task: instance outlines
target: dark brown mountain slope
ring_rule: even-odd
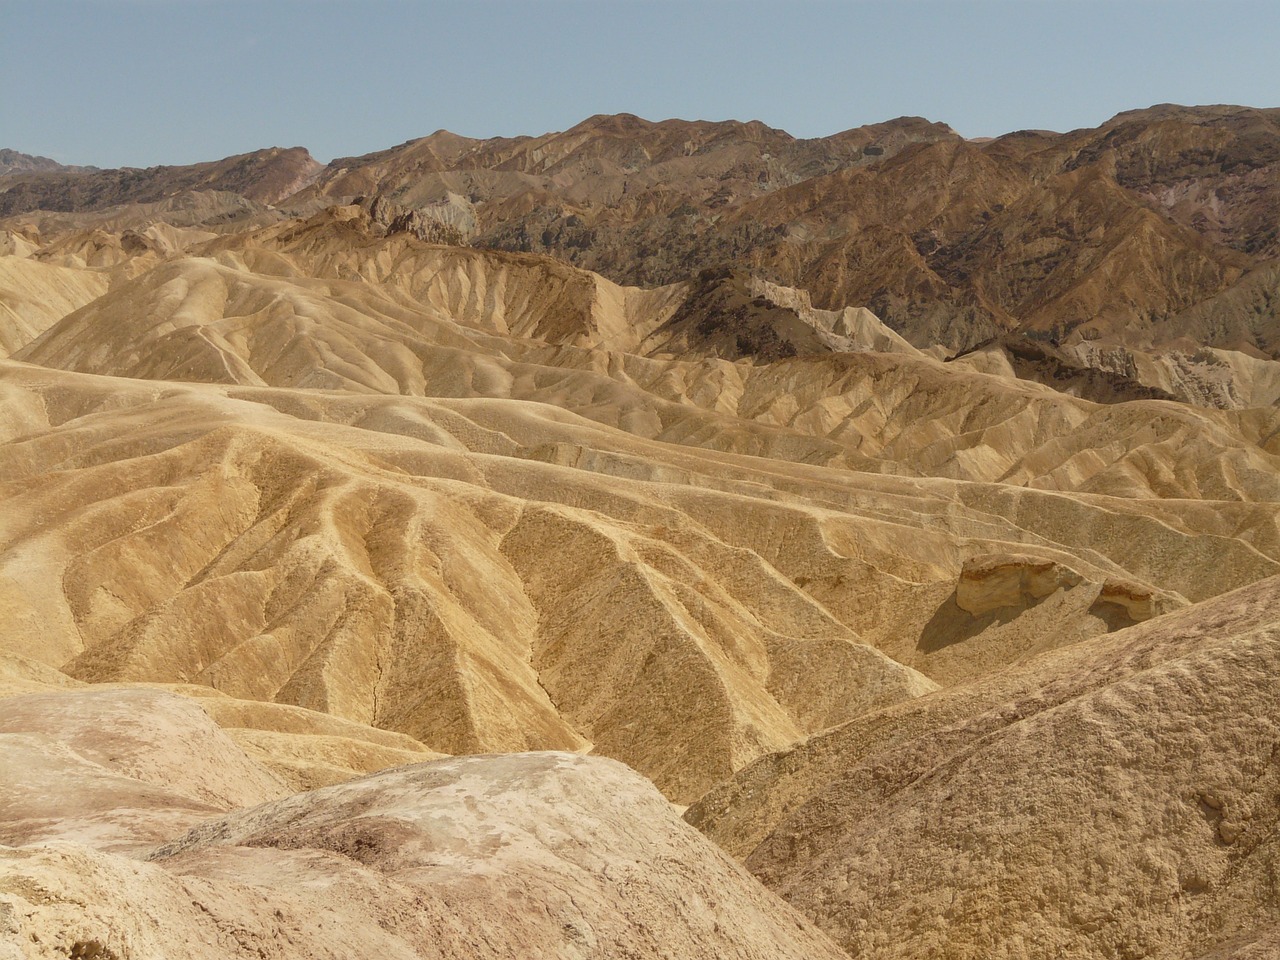
[[[555,255],[627,283],[665,284],[726,262],[748,267],[775,281],[811,290],[818,307],[866,304],[919,347],[940,343],[955,351],[1018,327],[1056,339],[1083,325],[1085,335],[1141,345],[1164,340],[1164,320],[1226,290],[1276,251],[1275,225],[1280,217],[1280,134],[1275,111],[1236,107],[1162,107],[1120,115],[1098,128],[1058,134],[1027,130],[983,143],[964,141],[942,126],[908,118],[805,142],[758,124],[652,123],[631,116],[595,117],[564,133],[512,140],[473,141],[442,133],[367,157],[336,161],[294,202],[305,206],[379,193],[459,229],[475,245]]]
[[[10,216],[39,209],[64,212],[95,210],[129,202],[156,202],[190,190],[209,190],[231,192],[262,203],[275,203],[305,186],[321,167],[303,147],[272,148],[210,162],[184,166],[161,166],[144,169],[126,168],[81,173],[60,171],[15,174],[0,181],[0,216]]]
[[[81,172],[97,169],[92,167],[66,166],[48,157],[25,154],[11,149],[0,149],[0,176],[22,173],[35,172]]]
[[[1280,254],[1280,223],[1275,215],[1280,197],[1280,110],[1229,106],[1190,108],[1169,104],[1119,114],[1086,140],[1072,164],[1089,164],[1110,153],[1114,157],[1117,183],[1152,201],[1173,219],[1213,239],[1252,255],[1273,257]]]

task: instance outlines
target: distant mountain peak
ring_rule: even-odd
[[[81,172],[97,170],[97,167],[65,165],[48,157],[23,153],[9,148],[0,148],[0,176],[13,173],[54,172]]]

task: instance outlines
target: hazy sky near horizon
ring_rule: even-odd
[[[1119,111],[1163,102],[1280,105],[1280,1],[1258,0],[514,0],[0,0],[0,145],[72,163],[106,166],[190,163],[269,146],[307,146],[319,160],[380,150],[441,128],[476,137],[560,131],[595,113],[631,112],[650,119],[757,119],[807,138],[907,114],[944,121],[971,138],[1033,127],[1063,130],[1098,124]]]

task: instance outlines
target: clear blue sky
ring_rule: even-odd
[[[0,0],[0,145],[69,162],[104,166],[194,162],[273,145],[304,145],[322,160],[381,149],[442,128],[473,136],[532,134],[564,129],[594,113],[627,111],[649,118],[759,119],[799,136],[818,136],[903,114],[948,122],[966,136],[988,136],[1030,126],[1061,130],[1096,125],[1120,110],[1163,102],[1280,105],[1280,0],[790,0],[437,0]]]

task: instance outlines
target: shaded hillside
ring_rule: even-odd
[[[42,210],[65,212],[96,210],[124,203],[145,203],[163,200],[186,191],[205,190],[237,193],[251,200],[273,204],[305,186],[321,168],[303,147],[265,149],[216,161],[185,166],[160,166],[143,169],[127,168],[69,173],[65,171],[16,173],[0,180],[0,217]]]
[[[1277,607],[1280,579],[1273,578],[1210,602],[1028,661],[981,682],[961,686],[822,734],[790,750],[758,762],[689,810],[686,817],[739,856],[763,881],[812,918],[853,956],[872,958],[986,958],[995,944],[1012,945],[1007,955],[1083,957],[1153,956],[1179,958],[1274,955],[1280,913],[1274,895],[1280,801],[1280,769],[1277,765]]]
[[[773,280],[808,289],[819,307],[868,306],[916,345],[963,349],[1011,327],[1063,335],[1076,328],[1135,344],[1162,340],[1166,318],[1231,288],[1252,266],[1278,254],[1274,226],[1280,216],[1280,132],[1274,110],[1166,107],[1123,114],[1101,127],[1067,134],[1016,133],[985,143],[966,143],[943,127],[905,119],[814,141],[796,141],[758,124],[649,123],[633,117],[593,118],[563,134],[509,141],[465,141],[442,134],[366,157],[335,161],[295,203],[383,192],[459,228],[476,244],[556,255],[626,283],[669,283],[725,262],[746,266]],[[1273,310],[1261,322],[1274,328]]]
[[[29,155],[8,148],[0,149],[0,176],[25,173],[70,172],[84,172],[98,169],[93,167],[73,166],[64,165],[48,157]]]

